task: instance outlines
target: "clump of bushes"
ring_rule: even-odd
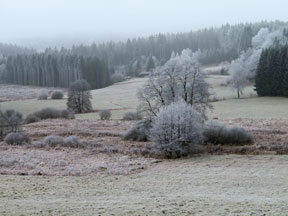
[[[142,116],[137,112],[126,112],[125,114],[124,112],[122,119],[125,120],[129,121],[136,120],[141,120],[142,118]]]
[[[27,124],[38,122],[41,120],[39,117],[34,114],[30,114],[26,117],[25,122]]]
[[[151,127],[152,127],[152,123],[151,119],[144,119],[139,121],[138,121],[132,125],[132,127],[127,131],[123,134],[123,136],[124,140],[128,140],[139,141],[145,142],[149,140],[149,136]]]
[[[87,146],[87,142],[85,140],[81,140],[80,137],[76,136],[71,136],[67,137],[64,141],[64,145],[65,147],[76,148],[81,148]]]
[[[52,94],[51,98],[54,99],[63,99],[64,95],[63,91],[59,90],[55,91],[52,93]]]
[[[110,120],[112,115],[111,111],[109,110],[101,110],[99,113],[100,119],[103,120]]]
[[[204,136],[206,140],[207,143],[215,144],[228,145],[240,145],[251,144],[253,141],[253,137],[246,131],[242,128],[238,127],[230,127],[232,128],[227,127],[223,124],[220,123],[216,121],[209,121],[206,125],[204,132]]]
[[[45,146],[54,147],[59,146],[63,146],[64,142],[64,139],[60,136],[55,135],[52,135],[45,137],[43,141],[43,142]]]
[[[38,98],[38,100],[47,100],[48,98],[48,91],[46,90],[42,90],[39,95]]]
[[[190,105],[183,101],[179,101],[181,102],[174,103],[162,109],[161,110],[157,117],[154,118],[151,129],[149,138],[153,143],[153,151],[157,154],[162,155],[168,158],[177,158],[182,156],[186,156],[193,151],[193,147],[198,144],[202,144],[204,140],[203,136],[204,124],[203,118],[201,114],[197,111]]]
[[[57,146],[61,147],[80,148],[88,147],[89,145],[89,144],[86,140],[82,140],[80,137],[76,136],[70,136],[66,138],[65,139],[60,136],[55,135],[51,135],[44,138],[43,142],[39,141],[33,142],[32,144],[33,146],[41,148],[42,147],[57,147]]]
[[[30,141],[29,137],[26,134],[22,133],[18,133],[13,132],[9,133],[4,139],[4,142],[10,145],[23,145],[29,143]]]
[[[40,120],[49,119],[62,118],[66,119],[70,119],[74,118],[74,114],[73,113],[68,111],[69,110],[58,110],[54,108],[45,108],[41,110],[28,115],[25,121],[27,124],[40,121]]]

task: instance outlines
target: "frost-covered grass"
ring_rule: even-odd
[[[143,172],[131,175],[104,175],[77,177],[65,176],[22,176],[0,175],[0,188],[1,194],[0,215],[108,215],[200,215],[204,216],[225,215],[287,215],[288,209],[287,183],[288,179],[288,173],[287,164],[288,156],[249,156],[225,155],[217,156],[196,157],[175,161],[166,161],[155,164],[149,169]],[[96,162],[89,167],[93,169],[110,169],[110,164]],[[62,168],[66,161],[62,159],[61,163],[57,163],[53,166]]]
[[[272,97],[256,97],[258,98],[240,99],[233,99],[216,102],[213,103],[214,108],[213,112],[209,114],[210,118],[216,117],[220,119],[229,119],[242,118],[261,119],[259,118],[266,119],[270,119],[275,118],[279,119],[288,118],[288,98]]]
[[[212,84],[213,90],[216,94],[215,96],[219,99],[227,99],[223,101],[214,102],[213,104],[215,108],[213,113],[210,115],[211,117],[228,118],[237,118],[241,117],[252,118],[282,118],[288,116],[287,112],[288,99],[284,98],[271,98],[267,97],[263,98],[255,98],[255,93],[252,85],[244,89],[244,95],[245,99],[236,99],[237,95],[236,92],[231,91],[229,88],[222,85],[222,84],[228,76],[210,75],[207,81]],[[124,113],[128,111],[136,111],[136,109],[138,102],[136,95],[137,89],[148,79],[144,78],[137,78],[115,84],[105,88],[92,91],[93,98],[92,102],[93,108],[97,110],[108,109],[112,111],[112,119],[121,119]],[[36,99],[29,100],[6,102],[0,103],[1,109],[14,109],[23,113],[24,117],[31,113],[47,107],[53,107],[57,109],[66,109],[66,100],[48,100],[40,101]],[[95,111],[95,113],[80,114],[76,115],[76,118],[81,119],[99,119],[99,115]],[[252,98],[246,99],[252,95]]]

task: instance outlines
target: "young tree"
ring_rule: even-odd
[[[242,93],[243,95],[243,90],[247,84],[248,82],[248,78],[247,80],[248,75],[247,74],[248,72],[245,66],[245,61],[244,63],[243,58],[240,58],[233,61],[232,62],[229,71],[231,75],[230,79],[228,81],[231,88],[237,91],[237,95],[239,99]]]
[[[90,86],[86,80],[76,80],[70,87],[68,93],[68,98],[67,105],[68,109],[77,113],[81,113],[92,110],[92,106],[91,101],[92,96],[90,90]]]

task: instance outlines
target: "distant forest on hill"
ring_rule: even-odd
[[[188,48],[194,51],[201,50],[200,62],[203,64],[213,64],[236,59],[242,51],[249,49],[252,45],[251,40],[261,28],[265,27],[271,30],[281,29],[288,26],[288,22],[275,21],[273,22],[265,22],[230,25],[224,25],[218,28],[211,28],[184,33],[170,34],[160,34],[144,38],[140,38],[130,39],[125,42],[110,42],[98,44],[94,43],[88,46],[80,45],[75,45],[70,49],[62,48],[58,49],[54,48],[47,48],[44,52],[39,53],[32,49],[24,48],[12,45],[0,44],[0,78],[2,82],[26,85],[53,86],[58,87],[68,87],[74,81],[80,78],[87,79],[92,88],[101,88],[111,84],[111,77],[114,74],[121,74],[127,76],[137,77],[143,71],[148,71],[168,61],[172,52],[179,53],[184,49]]]

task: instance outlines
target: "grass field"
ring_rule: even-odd
[[[164,161],[140,173],[129,175],[120,175],[72,177],[27,176],[0,176],[0,216],[25,215],[75,215],[79,216],[110,215],[193,215],[202,216],[229,215],[233,216],[246,215],[262,216],[267,215],[287,216],[288,208],[288,192],[287,183],[288,179],[287,156],[255,156],[224,155],[220,156],[203,156],[174,161]]]
[[[284,98],[271,98],[267,97],[263,98],[255,98],[256,94],[253,89],[253,86],[247,86],[244,91],[243,99],[236,99],[236,92],[231,91],[228,87],[221,85],[225,82],[226,76],[212,75],[206,80],[212,85],[211,92],[215,94],[211,97],[215,97],[220,101],[212,103],[214,107],[214,111],[208,115],[212,117],[225,118],[274,118],[287,118],[288,110],[287,112],[288,99]],[[144,78],[136,78],[138,79],[133,79],[104,88],[92,91],[93,101],[92,99],[93,108],[97,110],[106,109],[112,109],[112,119],[120,119],[125,112],[136,109],[138,102],[136,95],[137,89],[148,79]],[[59,109],[66,109],[66,99],[60,100],[43,100],[31,99],[29,100],[22,100],[0,103],[1,109],[7,109],[11,108],[22,112],[24,116],[27,116],[28,114],[46,107],[53,107]],[[83,119],[99,119],[98,113],[89,113],[87,114],[80,114],[76,116],[76,118]]]

